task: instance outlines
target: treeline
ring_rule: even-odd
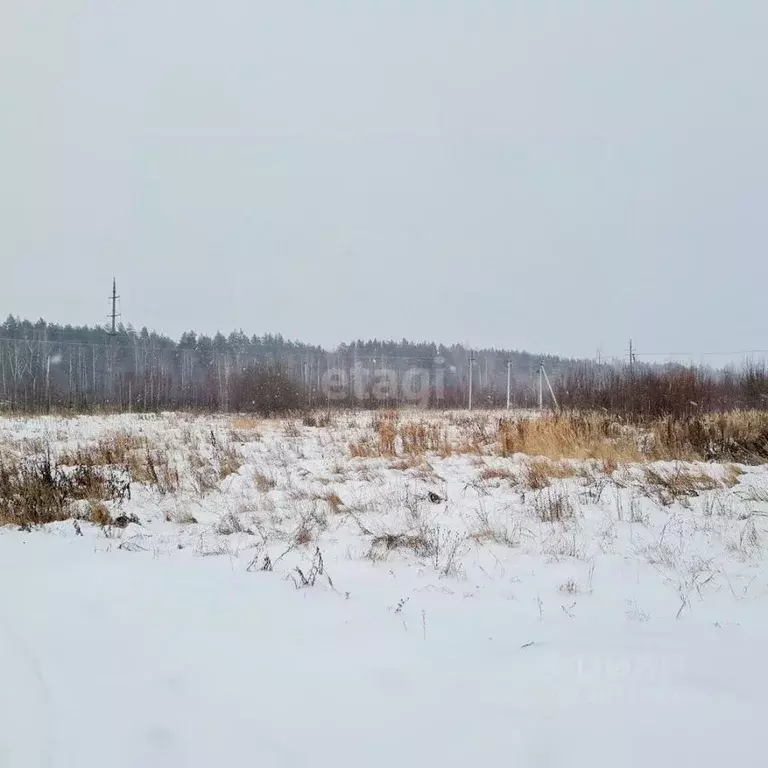
[[[241,331],[211,336],[188,331],[177,341],[165,335],[121,325],[113,336],[103,327],[59,325],[40,320],[33,322],[10,317],[0,327],[0,409],[33,412],[64,409],[157,410],[188,409],[227,410],[264,407],[242,393],[252,386],[256,371],[262,384],[268,374],[274,380],[268,400],[275,408],[278,400],[273,389],[279,385],[286,394],[284,403],[294,403],[297,390],[301,392],[301,405],[349,407],[380,405],[390,407],[409,402],[430,407],[462,407],[467,404],[469,387],[469,356],[473,355],[473,401],[476,407],[501,407],[506,401],[506,359],[512,360],[511,394],[514,405],[527,408],[537,402],[536,373],[540,358],[526,352],[489,349],[470,351],[464,347],[402,341],[354,341],[331,351],[274,335],[248,336]],[[406,388],[416,369],[429,386],[414,399]],[[546,355],[545,363],[554,376],[573,362]],[[329,398],[327,380],[332,371],[343,371],[342,381]],[[385,398],[377,382],[384,370],[395,376]]]
[[[768,373],[763,362],[747,361],[741,369],[714,370],[706,368],[669,365],[659,368],[644,366],[625,366],[617,367],[585,365],[575,366],[563,374],[554,384],[553,388],[560,406],[565,409],[584,410],[601,409],[612,413],[638,417],[670,416],[684,418],[702,413],[741,409],[768,410]]]
[[[560,409],[598,409],[619,414],[685,416],[706,411],[768,407],[768,380],[764,364],[749,363],[739,370],[716,370],[668,364],[663,366],[606,364],[535,355],[524,351],[487,349],[470,351],[463,346],[401,341],[357,340],[330,351],[276,335],[248,336],[241,331],[211,336],[187,332],[177,341],[158,333],[121,325],[113,336],[103,327],[76,327],[8,318],[0,327],[0,409],[26,412],[112,410],[148,411],[190,409],[274,412],[310,407],[395,407],[405,404],[427,407],[460,408],[468,406],[472,357],[472,402],[474,408],[503,408],[507,401],[508,360],[510,403],[515,408],[537,407],[540,395],[547,406],[554,405],[545,378],[538,374],[542,362]]]

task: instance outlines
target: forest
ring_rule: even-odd
[[[24,412],[73,411],[251,410],[265,413],[321,407],[396,407],[407,403],[432,408],[465,408],[471,404],[475,408],[502,408],[508,403],[517,409],[543,405],[572,410],[600,409],[611,412],[653,416],[744,408],[768,409],[768,380],[764,362],[747,362],[739,369],[718,370],[677,364],[655,365],[575,360],[514,350],[468,349],[459,343],[448,346],[431,342],[356,340],[331,350],[270,334],[249,336],[241,330],[212,336],[187,331],[177,340],[155,331],[118,325],[114,333],[102,326],[70,326],[8,317],[0,326],[0,410]],[[422,383],[417,399],[408,388],[416,372]]]

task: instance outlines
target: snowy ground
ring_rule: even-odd
[[[406,455],[398,442],[396,457],[351,458],[371,435],[371,414],[340,415],[329,428],[218,417],[94,417],[0,421],[0,455],[22,457],[48,450],[63,459],[132,434],[178,480],[178,487],[133,482],[131,499],[107,504],[112,514],[138,517],[125,528],[64,521],[29,531],[0,527],[0,766],[304,766],[463,766],[488,763],[527,766],[765,766],[761,716],[768,683],[768,572],[765,557],[768,474],[765,467],[672,464],[650,467],[657,475],[696,478],[700,489],[674,495],[650,483],[647,466],[600,467],[588,461],[550,467],[546,487],[531,487],[530,457],[460,451],[467,424],[452,414],[429,415],[457,448],[449,454]]]

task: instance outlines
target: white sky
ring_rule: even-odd
[[[764,307],[767,280],[768,120],[765,79],[768,68],[768,4],[751,0],[533,1],[379,0],[183,1],[3,0],[0,11],[0,313],[76,323],[103,322],[113,273],[118,278],[125,321],[178,335],[183,329],[269,331],[328,345],[357,337],[401,337],[521,348],[566,355],[622,354],[631,335],[640,351],[706,351],[768,348]]]

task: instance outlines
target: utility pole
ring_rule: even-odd
[[[113,289],[111,297],[110,297],[112,309],[111,313],[109,316],[111,319],[111,330],[109,334],[111,336],[116,336],[116,318],[121,315],[116,311],[116,303],[118,298],[120,298],[116,293],[116,281],[113,277]]]
[[[634,368],[634,364],[636,360],[636,354],[634,351],[633,342],[630,337],[629,344],[629,359],[630,373],[632,373]]]
[[[308,371],[309,362],[305,359],[302,363],[303,381],[306,390],[307,400],[307,408],[311,407],[311,371]]]
[[[539,405],[539,411],[543,410],[543,362],[540,362],[539,371],[538,399]]]
[[[47,412],[50,412],[51,403],[50,384],[50,374],[51,356],[50,351],[47,356],[46,363],[46,390]]]
[[[473,382],[473,365],[475,361],[475,357],[471,350],[468,362],[469,360],[469,387],[468,406],[468,410],[472,411]]]
[[[554,405],[555,409],[559,410],[559,405],[552,387],[548,376],[542,363],[540,370],[543,374]]]
[[[512,361],[509,357],[506,361],[507,372],[506,393],[506,409],[509,410],[510,408],[511,377],[511,369]]]
[[[105,398],[113,399],[114,394],[114,367],[117,354],[117,347],[113,344],[108,344],[105,348],[105,357],[106,387]],[[110,297],[112,311],[108,317],[111,319],[111,330],[106,333],[110,340],[117,336],[116,325],[116,320],[119,315],[117,312],[117,300],[119,297],[116,292],[116,281],[113,276],[113,289]]]

